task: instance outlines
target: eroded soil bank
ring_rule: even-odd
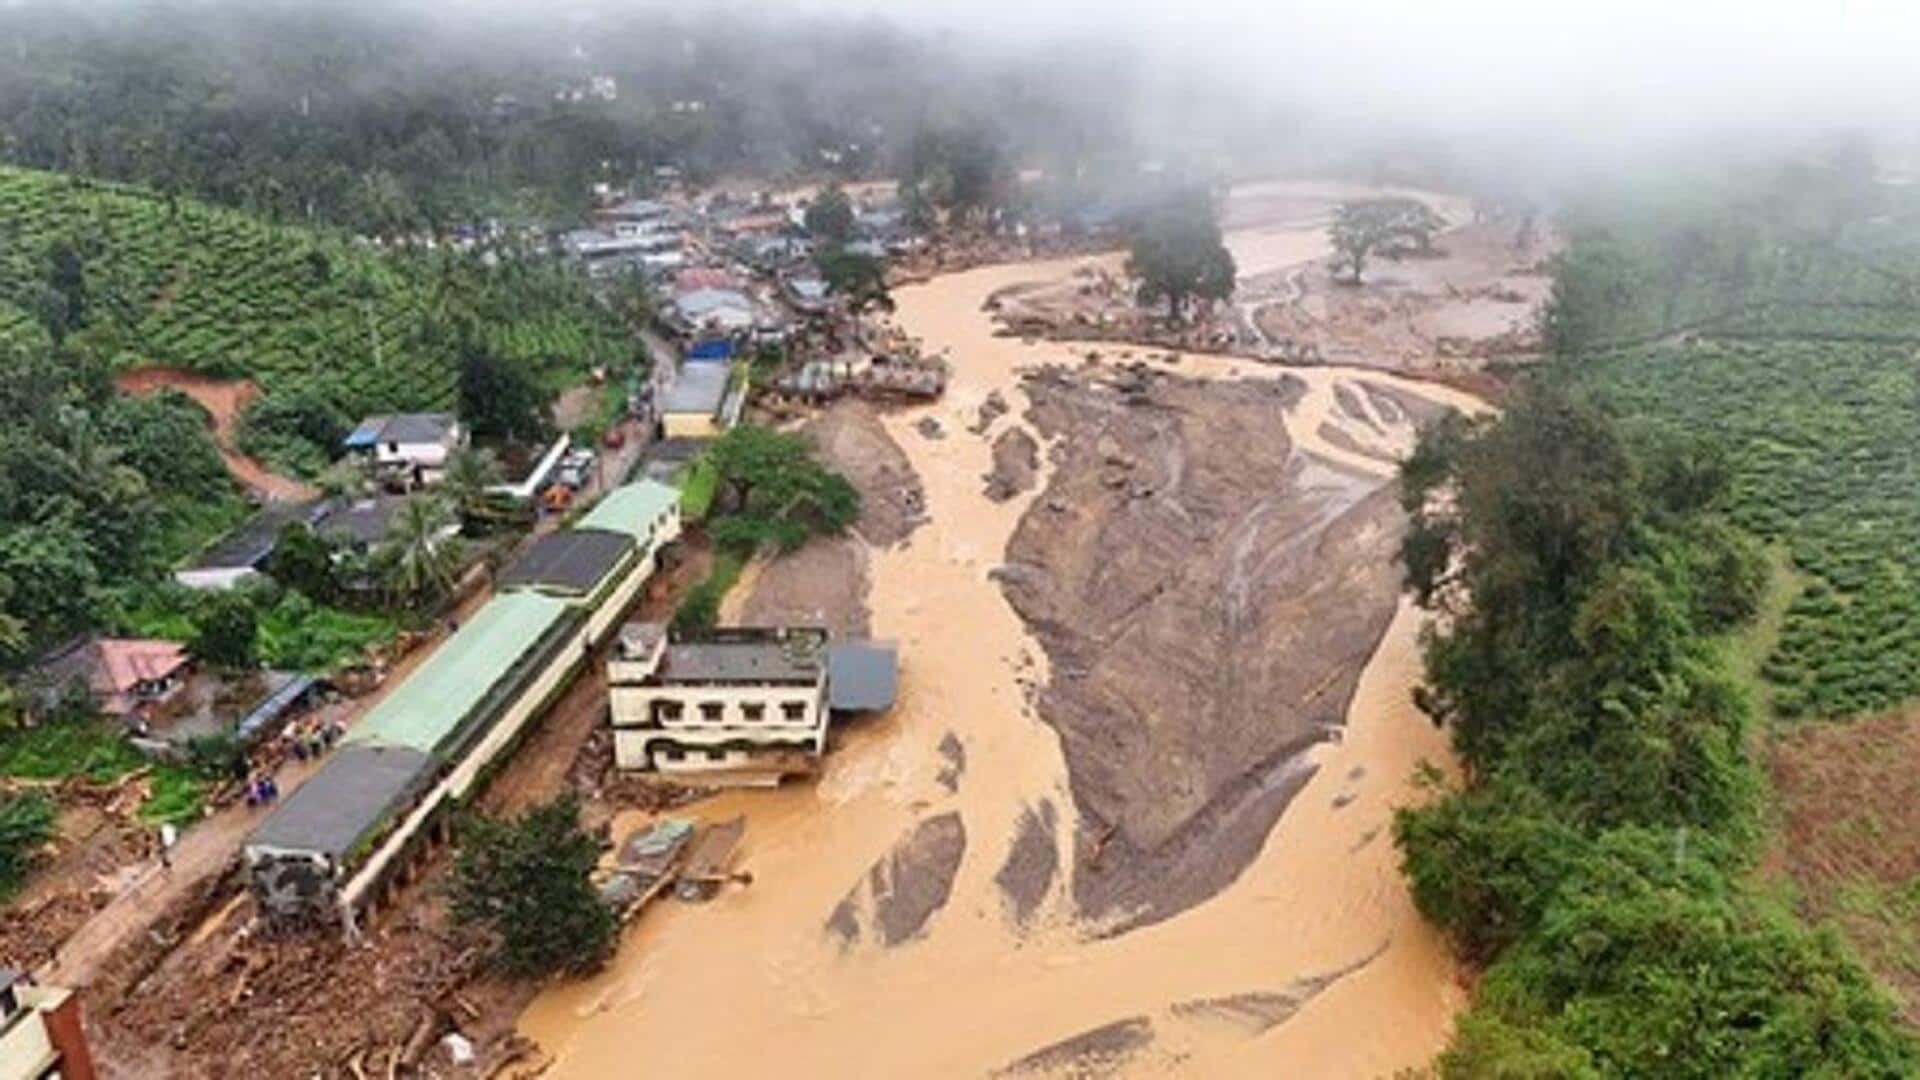
[[[1421,759],[1445,760],[1445,739],[1408,701],[1418,671],[1417,616],[1377,581],[1391,572],[1343,549],[1391,549],[1390,462],[1412,442],[1411,401],[1474,408],[1471,398],[1385,374],[1329,367],[1284,373],[1256,363],[1190,356],[1148,374],[1083,367],[1086,347],[997,338],[981,303],[1004,285],[1069,273],[1074,261],[975,269],[897,291],[900,324],[954,364],[944,400],[881,418],[920,484],[926,518],[906,542],[868,548],[870,630],[901,645],[902,697],[889,716],[846,729],[815,784],[724,794],[680,811],[711,819],[747,815],[742,861],[755,881],[702,906],[660,903],[631,928],[607,973],[543,993],[520,1025],[551,1055],[550,1076],[613,1076],[633,1069],[702,1076],[835,1076],[1082,1074],[1095,1063],[1139,1075],[1383,1075],[1430,1060],[1462,998],[1446,948],[1411,908],[1385,830]],[[1018,429],[1040,449],[1033,489],[990,498],[996,442]],[[1209,884],[1157,893],[1143,883],[1194,865],[1219,867]],[[1217,678],[1241,680],[1238,698],[1210,684],[1201,644],[1176,640],[1184,629],[1214,643]],[[1261,242],[1317,255],[1318,223]],[[899,933],[874,932],[877,897],[899,904]],[[1130,686],[1150,695],[1133,714],[1101,710]],[[851,897],[861,934],[850,938],[830,924]],[[1093,872],[1091,844],[1103,832],[1112,862]],[[1049,367],[1073,373],[1029,382],[1022,375]],[[1268,790],[1298,790],[1282,812]],[[1338,740],[1317,739],[1344,712]],[[1199,714],[1173,686],[1202,696]]]
[[[1297,760],[1302,749],[1337,732],[1360,672],[1386,627],[1400,584],[1394,559],[1403,521],[1391,489],[1380,477],[1299,452],[1278,418],[1304,394],[1305,384],[1290,378],[1208,381],[1148,370],[1092,368],[1038,372],[1027,379],[1031,418],[1057,461],[1048,488],[1021,519],[998,577],[1013,605],[1045,646],[1053,676],[1039,698],[1039,715],[1060,733],[1079,823],[1074,839],[1073,893],[1080,913],[1124,927],[1169,916],[1218,892],[1244,868],[1287,803],[1312,773]]]

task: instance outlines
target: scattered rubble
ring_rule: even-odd
[[[802,428],[827,463],[848,477],[862,495],[862,507],[855,531],[868,543],[882,548],[906,540],[925,517],[925,500],[921,484],[910,463],[869,404],[845,398],[826,409]]]

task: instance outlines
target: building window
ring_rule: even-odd
[[[742,705],[741,710],[745,720],[751,722],[759,722],[765,719],[765,706],[761,703],[748,703]]]
[[[657,700],[651,703],[654,723],[677,723],[682,719],[683,707],[681,703],[676,701],[663,701]]]
[[[781,707],[784,719],[792,724],[805,721],[807,709],[805,702],[783,702]]]
[[[719,702],[704,702],[699,705],[702,721],[718,723],[723,719],[724,711],[724,704]]]

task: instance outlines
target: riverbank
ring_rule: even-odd
[[[1127,1055],[1135,1071],[1382,1073],[1426,1063],[1443,1043],[1462,996],[1446,949],[1410,907],[1386,829],[1393,806],[1411,798],[1415,764],[1446,757],[1445,737],[1411,706],[1407,691],[1419,675],[1416,614],[1384,597],[1377,646],[1356,655],[1337,741],[1320,741],[1276,764],[1296,790],[1241,870],[1215,894],[1124,934],[1081,917],[1072,900],[1084,832],[1068,754],[1043,702],[1055,667],[994,580],[1025,517],[1045,510],[1059,450],[1033,421],[1026,370],[1082,367],[1085,345],[1024,343],[997,336],[981,305],[999,287],[1068,272],[1080,259],[969,270],[898,290],[898,324],[953,362],[954,378],[942,402],[885,416],[884,424],[923,486],[927,521],[902,542],[869,550],[872,631],[901,642],[901,701],[884,720],[846,732],[815,785],[725,794],[687,808],[702,817],[748,816],[741,858],[756,883],[701,907],[663,904],[632,929],[607,973],[543,993],[520,1025],[552,1058],[551,1076],[608,1076],[631,1066],[641,1044],[650,1068],[720,1076],[753,1074],[772,1053],[789,1075],[973,1075],[1015,1065],[1042,1072],[1073,1068],[1082,1053]],[[1442,406],[1478,407],[1468,396],[1379,372],[1316,367],[1285,372],[1291,390],[1268,413],[1289,458],[1382,487],[1411,438],[1412,421],[1346,405],[1367,386]],[[946,883],[934,873],[924,927],[897,946],[828,929],[844,900],[870,917],[875,881],[898,885],[924,850],[957,860]],[[1017,429],[1043,447],[1031,488],[989,498],[995,440]],[[1186,379],[1278,383],[1283,372],[1256,362],[1193,356],[1152,366]],[[1286,240],[1311,258],[1317,224]],[[923,434],[930,417],[946,437]]]

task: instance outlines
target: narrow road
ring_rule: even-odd
[[[127,942],[146,931],[178,901],[196,892],[231,867],[246,837],[268,811],[237,802],[214,812],[184,831],[174,850],[171,868],[162,868],[156,861],[61,944],[52,961],[35,974],[47,983],[84,988],[97,976],[103,964]],[[443,625],[399,661],[375,693],[324,707],[321,715],[353,725],[441,644],[446,635]],[[273,774],[284,795],[291,793],[318,768],[320,760],[304,761],[288,761]],[[465,621],[491,594],[490,587],[477,588],[455,608],[457,620]]]

